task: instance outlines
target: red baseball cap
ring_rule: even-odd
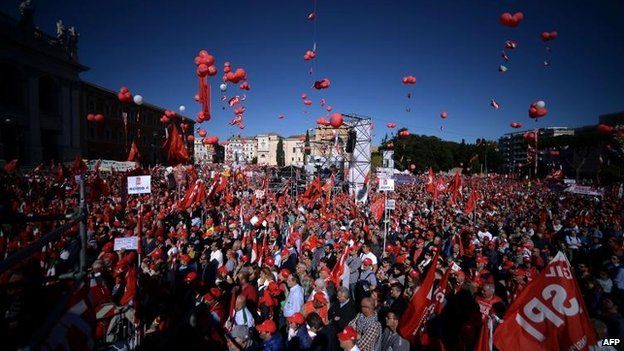
[[[260,324],[256,326],[256,329],[260,332],[274,333],[277,329],[276,324],[271,320],[266,320]]]
[[[326,296],[325,298],[325,294],[321,292],[318,292],[314,294],[313,300],[318,302],[324,305],[327,305],[328,302]]]
[[[291,316],[286,318],[289,323],[295,323],[299,325],[303,325],[305,322],[305,320],[302,314],[298,312],[296,313],[295,313]]]
[[[340,341],[355,340],[357,339],[357,333],[355,329],[354,328],[350,326],[346,326],[343,330],[343,331],[338,334],[338,337]]]
[[[371,259],[369,258],[365,258],[362,262],[363,265],[368,266],[372,265],[373,263]]]

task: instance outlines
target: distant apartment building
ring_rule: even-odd
[[[304,157],[305,135],[293,135],[283,139],[283,144],[285,159],[285,166],[304,166]]]
[[[265,134],[260,134],[256,136],[257,148],[257,163],[260,165],[277,166],[277,151],[279,140],[283,138],[275,133],[267,133]]]
[[[500,151],[504,159],[504,172],[515,172],[519,165],[527,162],[527,146],[523,136],[526,132],[530,132],[535,130],[527,130],[523,131],[504,134],[498,141]],[[538,129],[538,141],[540,137],[553,137],[565,135],[574,135],[575,131],[572,129],[565,127],[548,127]]]
[[[206,145],[202,143],[202,139],[198,138],[194,142],[195,145],[194,150],[194,158],[196,163],[221,163],[224,161],[225,153],[225,146],[217,144],[215,145]]]
[[[234,163],[254,163],[257,159],[257,144],[256,137],[233,136],[226,141],[222,143],[225,149],[224,152],[225,162],[229,164]]]

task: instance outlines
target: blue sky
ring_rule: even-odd
[[[154,0],[68,1],[36,1],[35,21],[41,29],[53,34],[55,20],[61,17],[66,25],[75,25],[80,33],[79,52],[81,62],[91,68],[81,78],[115,90],[124,84],[151,103],[172,109],[185,104],[187,116],[194,117],[200,107],[192,100],[198,86],[193,59],[199,50],[206,49],[216,57],[219,75],[210,79],[213,92],[217,92],[224,60],[247,70],[252,90],[247,95],[244,131],[226,124],[233,116],[229,108],[221,109],[220,95],[213,94],[213,120],[204,124],[205,129],[223,139],[242,132],[246,135],[272,131],[285,135],[300,133],[313,126],[317,117],[327,115],[318,103],[322,97],[340,113],[354,112],[372,117],[375,124],[375,143],[388,131],[384,124],[392,121],[414,133],[435,135],[445,139],[474,141],[477,137],[496,138],[511,130],[508,123],[519,120],[526,126],[578,126],[597,123],[598,115],[624,110],[624,65],[624,2],[617,0],[591,1],[507,1],[485,0],[465,1],[367,0],[318,0],[316,24],[305,19],[315,4],[312,0],[176,1]],[[527,117],[528,105],[535,100],[544,100],[551,113],[537,123]],[[517,28],[503,27],[498,20],[500,13],[522,11],[526,17]],[[506,39],[516,40],[520,46],[509,53],[508,72],[498,73],[503,44]],[[550,68],[542,65],[546,52],[539,33],[557,30],[560,36],[551,43]],[[303,60],[303,54],[313,46],[314,40],[318,44],[313,76],[308,74],[310,64]],[[331,80],[331,88],[320,91],[311,90],[312,81],[326,77]],[[18,0],[3,1],[0,10],[17,16]],[[401,78],[409,73],[418,79],[412,87],[401,84]],[[305,91],[315,103],[309,107],[303,106],[300,96]],[[493,97],[501,104],[500,110],[494,110],[488,105]],[[231,85],[226,95],[243,93]],[[447,110],[448,118],[442,121],[438,115]]]

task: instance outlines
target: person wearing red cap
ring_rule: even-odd
[[[355,300],[360,301],[364,297],[369,295],[371,290],[375,289],[378,283],[377,278],[373,269],[373,261],[369,258],[364,258],[362,261],[362,268],[358,275],[357,282],[356,280],[354,291]]]
[[[292,351],[305,350],[309,348],[312,340],[308,332],[306,325],[304,316],[300,313],[296,313],[286,319],[288,324],[288,330],[287,343],[286,350]]]
[[[322,292],[317,292],[313,294],[313,299],[305,303],[303,309],[303,315],[306,316],[311,313],[314,312],[318,313],[321,318],[326,325],[328,322],[328,305],[329,303],[324,293]]]
[[[338,334],[338,338],[341,348],[346,351],[358,351],[362,350],[356,345],[358,335],[355,329],[351,326],[347,326]]]
[[[259,335],[263,342],[262,349],[264,351],[280,351],[284,350],[284,343],[281,334],[277,332],[277,328],[275,323],[271,320],[266,320],[260,324],[256,326],[256,330],[258,331]]]

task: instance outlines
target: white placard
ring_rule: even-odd
[[[394,179],[381,178],[380,180],[379,178],[379,183],[378,190],[381,191],[394,191],[395,189]]]
[[[115,238],[114,243],[114,249],[115,251],[122,250],[137,250],[138,248],[138,236],[130,236],[132,237]]]
[[[584,186],[573,184],[568,187],[568,188],[563,191],[568,192],[570,192],[576,194],[595,196],[603,196],[604,192],[604,188],[595,188],[588,186]]]
[[[140,194],[151,193],[151,176],[134,176],[128,177],[128,194]]]
[[[386,199],[386,204],[385,206],[387,210],[395,210],[396,199]]]
[[[261,199],[264,198],[265,192],[264,190],[255,190],[255,196],[257,199]]]

